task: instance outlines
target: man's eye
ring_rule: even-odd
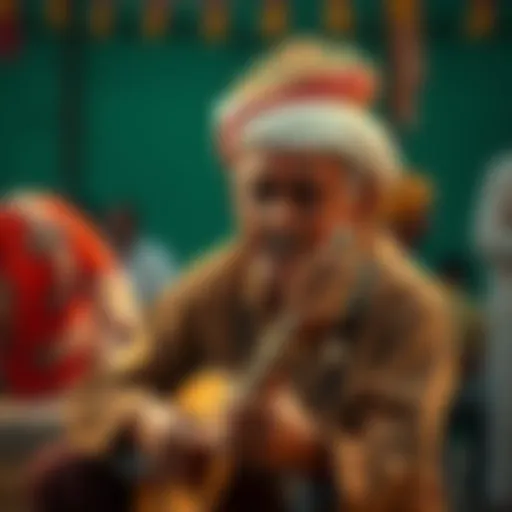
[[[301,208],[310,208],[315,206],[318,202],[320,198],[320,192],[318,188],[311,183],[307,182],[299,182],[294,185],[291,191],[292,199],[295,204]]]
[[[274,183],[270,181],[265,180],[255,183],[253,190],[253,195],[257,202],[263,203],[268,202],[272,200],[277,196],[278,192],[278,187]]]

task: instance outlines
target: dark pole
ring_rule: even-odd
[[[60,149],[60,177],[64,193],[74,200],[79,202],[83,201],[84,187],[84,156],[84,97],[85,73],[85,44],[84,3],[80,0],[68,0],[70,12],[69,19],[64,35],[61,47],[60,92],[60,135],[59,139]]]

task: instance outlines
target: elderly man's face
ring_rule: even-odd
[[[234,190],[238,214],[243,232],[257,253],[278,269],[291,268],[303,258],[328,240],[335,228],[343,227],[350,231],[358,219],[359,205],[359,190],[352,173],[338,157],[298,152],[255,152],[241,157],[234,171]]]

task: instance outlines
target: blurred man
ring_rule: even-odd
[[[148,308],[161,292],[164,285],[177,277],[178,270],[176,262],[167,249],[153,240],[146,237],[141,233],[140,223],[136,213],[133,209],[127,206],[119,206],[109,211],[106,218],[106,228],[112,243],[132,282],[140,304]]]
[[[489,474],[489,489],[491,504],[498,510],[512,510],[512,402],[509,397],[512,384],[512,374],[510,367],[512,360],[512,161],[512,155],[508,154],[496,160],[488,171],[479,204],[476,231],[477,244],[486,262],[489,276],[488,303],[487,383],[488,387],[489,425],[488,441],[490,461]]]
[[[118,378],[151,392],[121,411],[124,422],[130,416],[131,448],[151,467],[168,467],[169,449],[176,458],[176,452],[217,446],[219,434],[191,423],[159,396],[168,396],[193,370],[212,365],[243,372],[264,333],[292,313],[294,346],[280,368],[280,384],[268,398],[235,409],[239,419],[255,406],[259,423],[238,421],[231,431],[233,446],[242,446],[242,468],[220,510],[283,510],[276,494],[269,491],[279,482],[279,470],[332,468],[343,510],[429,512],[443,509],[438,467],[445,411],[450,398],[452,383],[452,329],[442,293],[403,254],[386,235],[380,224],[386,195],[401,169],[395,149],[385,130],[366,108],[374,93],[375,77],[364,61],[334,46],[306,42],[288,45],[260,63],[220,102],[216,117],[217,133],[226,163],[240,230],[232,245],[207,258],[163,298],[156,311],[142,352],[122,368],[111,368]],[[94,472],[75,458],[48,469],[39,486],[39,510],[71,510],[100,509],[101,504],[87,499],[109,486],[108,465]],[[319,290],[307,285],[311,273],[325,277]],[[81,482],[83,493],[71,492],[70,471]],[[341,235],[346,244],[332,252],[331,241]],[[118,402],[130,391],[120,384]]]

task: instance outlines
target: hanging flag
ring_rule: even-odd
[[[466,18],[466,31],[471,38],[476,39],[487,37],[492,34],[496,24],[497,16],[497,7],[496,0],[470,0],[469,5],[469,9]]]
[[[89,20],[91,33],[97,37],[104,37],[108,35],[112,32],[114,25],[114,0],[90,0],[90,16]]]
[[[50,26],[55,29],[60,30],[64,29],[67,25],[70,18],[71,0],[46,0],[46,14],[47,20]]]
[[[282,35],[286,30],[288,22],[288,6],[286,0],[263,0],[262,30],[265,36],[270,37],[276,37]]]
[[[204,4],[203,27],[203,31],[206,39],[213,42],[224,39],[227,33],[229,21],[228,6],[227,0],[205,0]]]
[[[354,14],[351,0],[325,0],[324,16],[325,18],[325,25],[328,31],[334,33],[346,33],[353,30],[354,22]]]
[[[142,23],[142,31],[144,35],[150,38],[157,38],[162,36],[166,33],[170,20],[170,0],[144,0]]]
[[[423,79],[423,45],[421,0],[387,0],[388,36],[391,70],[392,70],[391,105],[395,120],[406,125],[414,122],[416,111],[417,95]]]
[[[0,57],[11,57],[16,55],[19,49],[21,41],[21,33],[19,5],[18,0],[0,0]]]

